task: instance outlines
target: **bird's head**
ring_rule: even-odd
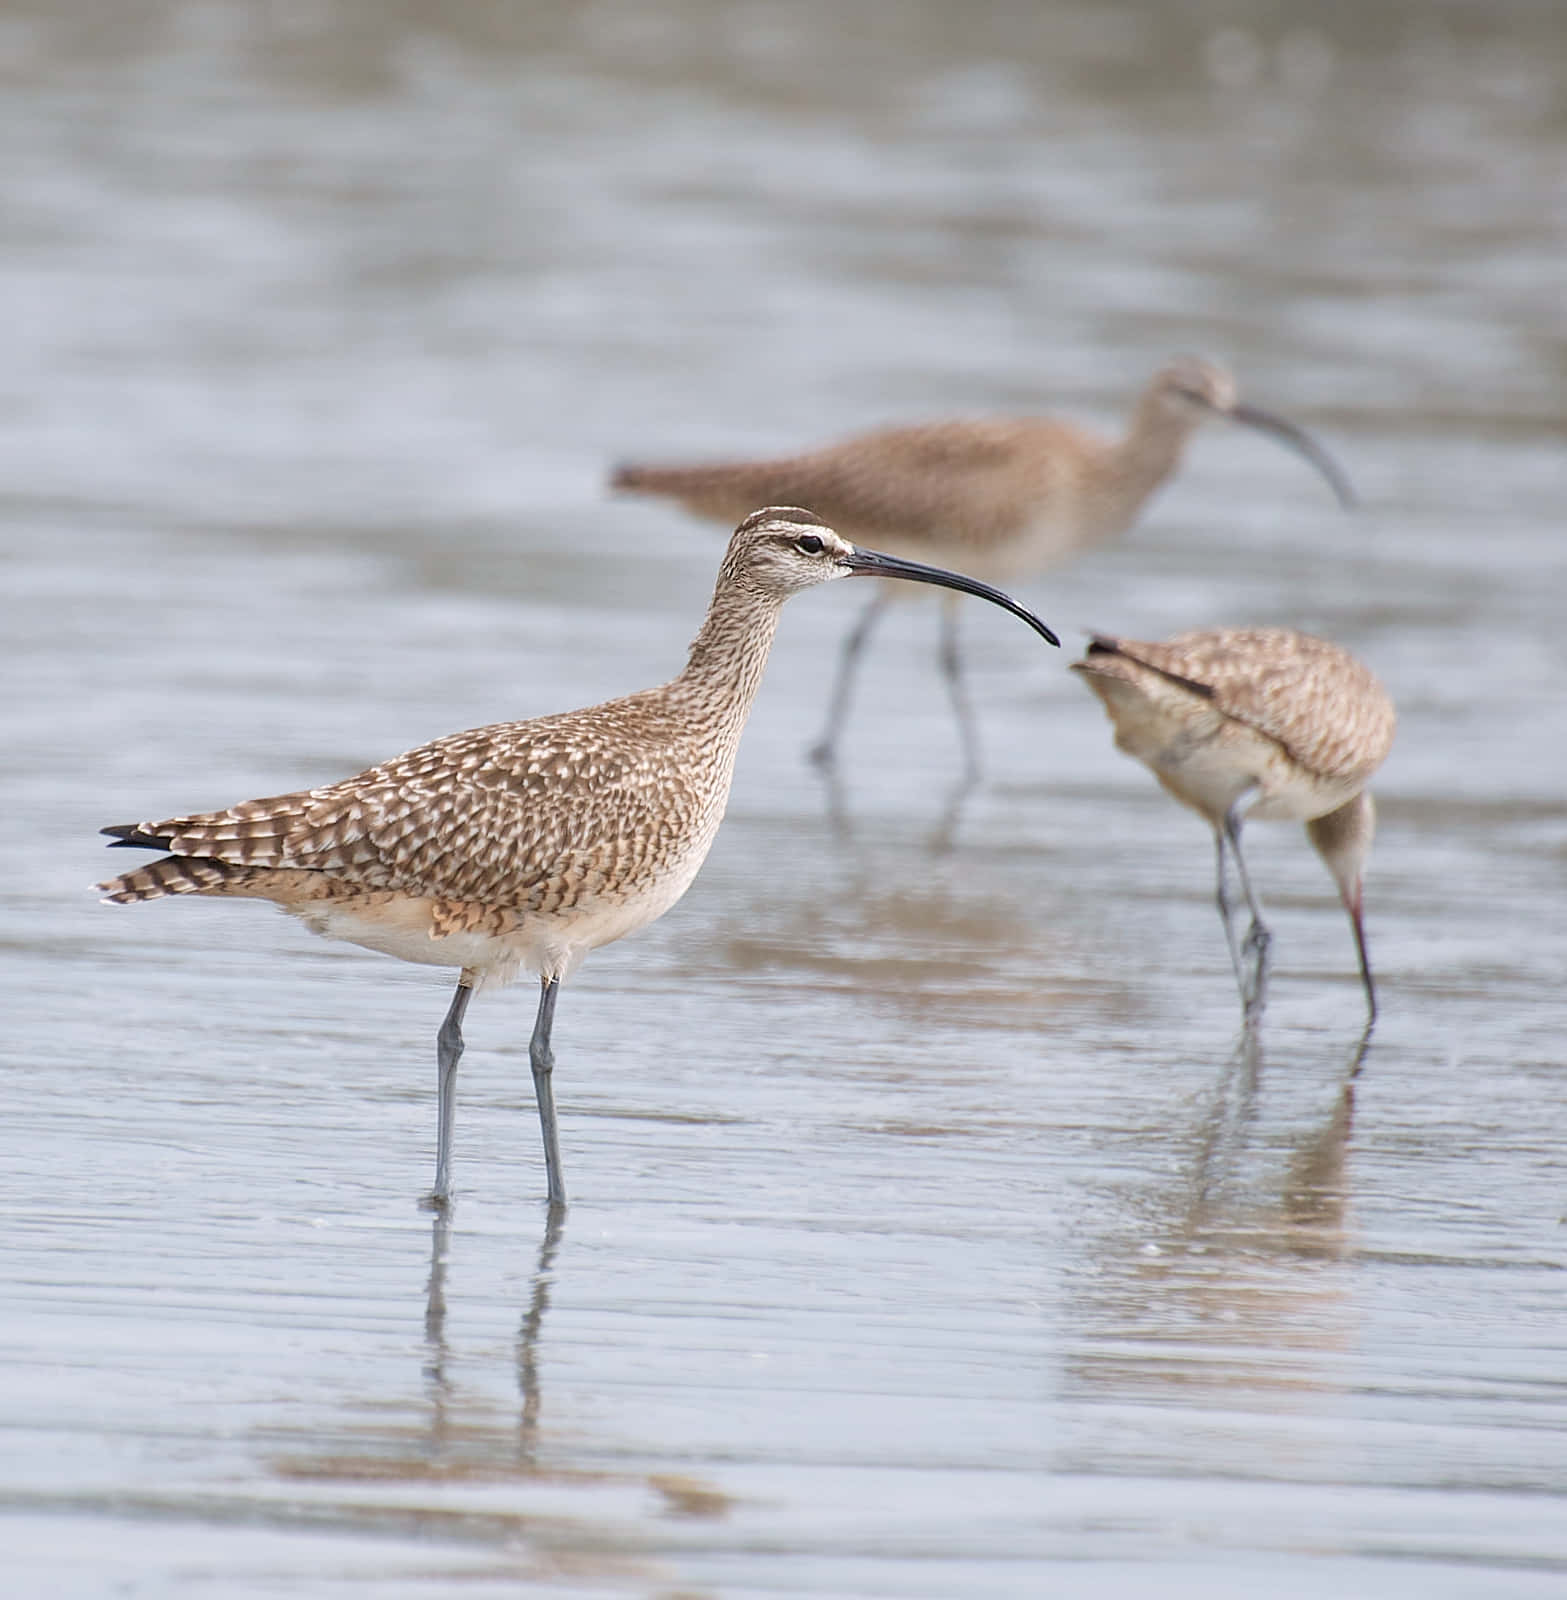
[[[1158,418],[1166,429],[1173,424],[1185,434],[1207,417],[1217,415],[1233,423],[1267,434],[1305,459],[1326,479],[1343,509],[1351,509],[1358,503],[1351,484],[1330,454],[1303,428],[1271,412],[1239,400],[1235,379],[1224,369],[1199,357],[1186,355],[1173,358],[1151,378],[1142,403],[1144,419]]]
[[[746,585],[782,599],[816,585],[852,574],[848,562],[855,549],[813,512],[797,507],[766,507],[747,516],[734,531],[725,560],[725,568]]]
[[[795,507],[766,507],[745,518],[733,533],[720,575],[720,584],[727,582],[758,590],[780,602],[805,589],[843,577],[868,576],[925,583],[977,595],[1023,619],[1051,644],[1060,644],[1056,635],[1031,612],[994,587],[956,573],[864,549],[843,538],[810,511]]]
[[[1238,399],[1236,381],[1226,370],[1211,362],[1193,355],[1176,356],[1156,373],[1150,383],[1150,395],[1165,413],[1194,425],[1214,413],[1228,415],[1232,413]]]

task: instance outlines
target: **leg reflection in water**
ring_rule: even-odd
[[[564,1208],[552,1205],[547,1211],[547,1221],[532,1282],[530,1302],[519,1329],[517,1352],[518,1383],[522,1403],[519,1422],[519,1455],[530,1464],[534,1463],[535,1439],[541,1405],[537,1355],[537,1347],[549,1298],[553,1261],[560,1242],[565,1213]]]
[[[1289,1244],[1312,1253],[1310,1240],[1295,1237],[1301,1230],[1324,1229],[1330,1235],[1342,1228],[1345,1193],[1344,1167],[1354,1109],[1354,1086],[1370,1047],[1372,1027],[1368,1022],[1350,1050],[1341,1075],[1341,1086],[1328,1117],[1293,1149],[1282,1193],[1269,1205],[1260,1194],[1247,1201],[1225,1190],[1240,1178],[1248,1143],[1257,1120],[1264,1061],[1258,1030],[1246,1027],[1196,1127],[1196,1149],[1178,1233],[1187,1240],[1196,1239],[1209,1231],[1237,1225],[1235,1219],[1225,1222],[1226,1207],[1238,1201],[1249,1211],[1245,1226],[1282,1248]]]
[[[432,1463],[440,1461],[463,1433],[451,1415],[455,1389],[449,1373],[450,1353],[447,1342],[445,1278],[451,1239],[451,1212],[445,1208],[433,1214],[431,1251],[424,1322],[426,1350],[424,1370],[431,1403],[429,1456]],[[530,1297],[518,1334],[517,1370],[521,1404],[518,1428],[518,1457],[521,1465],[533,1467],[536,1434],[541,1408],[537,1348],[549,1299],[553,1263],[562,1237],[565,1208],[553,1205],[549,1210],[533,1276]]]

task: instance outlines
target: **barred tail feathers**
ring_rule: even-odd
[[[105,903],[132,904],[178,894],[210,892],[252,875],[255,869],[207,858],[169,856],[115,878],[97,884]]]

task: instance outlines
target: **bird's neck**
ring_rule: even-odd
[[[1362,791],[1336,810],[1308,821],[1306,827],[1308,836],[1334,878],[1345,904],[1353,911],[1358,911],[1362,875],[1371,846],[1375,825],[1375,808],[1370,792]]]
[[[706,618],[691,646],[686,667],[668,688],[693,724],[737,742],[759,689],[781,610],[782,598],[762,592],[722,572]]]
[[[1122,438],[1112,447],[1106,469],[1106,507],[1109,532],[1122,532],[1136,517],[1145,503],[1175,470],[1200,419],[1180,416],[1151,394],[1141,399]]]

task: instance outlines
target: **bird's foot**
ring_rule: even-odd
[[[1248,1027],[1260,1020],[1265,1001],[1271,933],[1260,921],[1253,919],[1241,946],[1243,1008]]]

